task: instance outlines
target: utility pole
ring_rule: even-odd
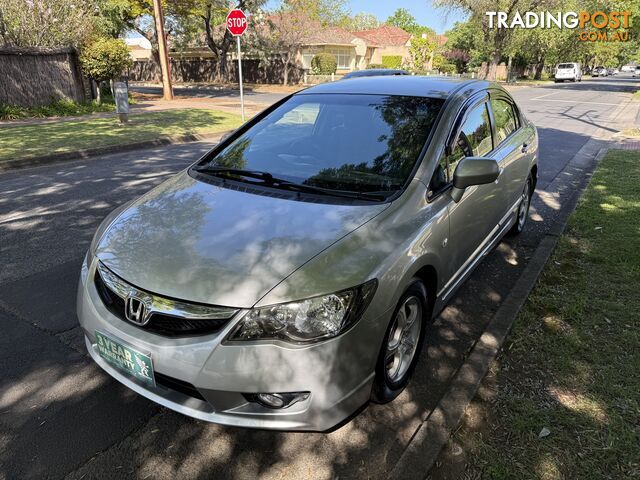
[[[168,52],[166,42],[166,37],[164,31],[164,20],[161,3],[161,0],[153,0],[154,15],[155,21],[156,32],[158,43],[163,91],[163,100],[173,100],[173,94],[169,66]]]

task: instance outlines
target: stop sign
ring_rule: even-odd
[[[247,18],[241,9],[235,9],[230,11],[226,18],[227,28],[232,35],[237,36],[241,36],[245,31],[247,27]]]

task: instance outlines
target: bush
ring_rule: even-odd
[[[336,72],[337,68],[337,60],[335,56],[329,53],[322,52],[317,54],[312,58],[311,63],[312,72],[317,75],[330,75]]]
[[[39,118],[63,116],[78,116],[96,112],[106,112],[113,111],[115,107],[112,101],[111,102],[98,105],[92,102],[83,102],[79,103],[66,99],[62,99],[43,106],[31,107],[24,107],[6,104],[0,104],[0,120],[13,120],[29,118]]]
[[[382,64],[376,64],[372,63],[367,66],[367,69],[382,69],[387,68]]]
[[[110,80],[120,76],[125,69],[131,66],[133,62],[126,44],[123,40],[110,38],[99,38],[83,48],[80,57],[80,63],[83,70],[87,76],[99,82]]]
[[[397,69],[401,68],[403,59],[402,55],[382,55],[382,65],[386,68],[393,69]]]
[[[24,116],[24,108],[12,105],[0,103],[0,120],[14,120],[26,117]]]

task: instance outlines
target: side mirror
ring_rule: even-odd
[[[496,160],[482,157],[466,157],[459,162],[455,170],[453,181],[453,187],[451,191],[451,197],[456,203],[460,201],[467,187],[475,185],[487,184],[495,181],[498,177],[500,173],[500,169]]]

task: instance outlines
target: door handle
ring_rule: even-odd
[[[523,143],[521,150],[522,153],[526,153],[528,152],[529,144],[527,143]]]

